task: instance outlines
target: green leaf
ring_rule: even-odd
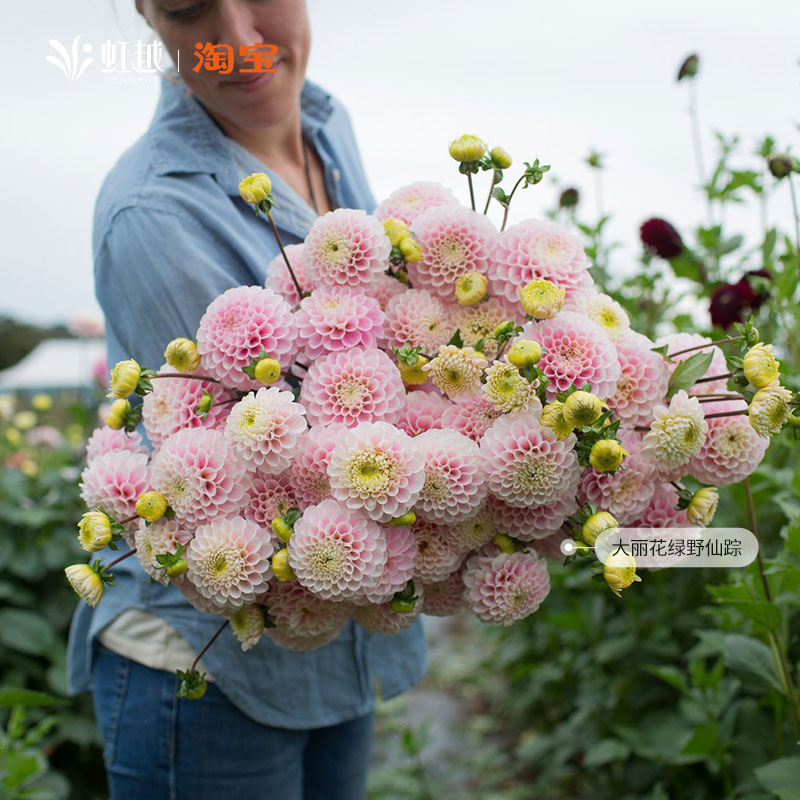
[[[43,756],[36,754],[12,752],[4,757],[2,780],[1,786],[7,789],[18,788],[30,781],[46,769]]]
[[[764,788],[775,793],[782,800],[800,800],[800,758],[796,757],[778,759],[755,769],[755,776]]]
[[[702,264],[696,256],[690,251],[686,249],[678,256],[669,260],[674,274],[678,277],[687,278],[699,283],[703,283],[703,271]]]
[[[708,756],[716,751],[718,744],[718,727],[716,722],[709,722],[700,725],[695,729],[691,737],[680,752],[685,755]]]
[[[617,739],[609,739],[601,740],[590,747],[587,751],[583,760],[583,764],[589,767],[594,767],[604,765],[612,762],[623,761],[628,758],[631,751],[629,746],[625,743]]]
[[[737,634],[729,634],[726,638],[726,662],[731,669],[736,669],[752,674],[764,682],[783,694],[783,689],[773,657],[772,653],[768,647],[757,639]]]
[[[51,623],[41,615],[28,610],[5,609],[0,612],[0,643],[17,651],[34,655],[42,655],[46,654],[58,645],[58,637]]]
[[[689,390],[698,380],[704,376],[713,358],[713,351],[702,351],[691,355],[684,361],[680,362],[673,372],[668,385],[667,400],[681,390]]]
[[[673,666],[667,665],[648,665],[644,668],[649,672],[667,683],[674,688],[682,692],[686,691],[687,685],[685,675],[683,671]]]
[[[20,688],[9,687],[0,689],[0,707],[6,708],[19,706],[32,707],[36,707],[58,705],[66,705],[68,701],[43,692]]]

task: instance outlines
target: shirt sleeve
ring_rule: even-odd
[[[201,318],[210,302],[221,293],[234,286],[253,283],[252,274],[231,245],[222,241],[198,220],[178,210],[164,210],[136,205],[117,212],[96,252],[94,264],[96,293],[108,325],[127,357],[135,358],[142,366],[158,370],[164,360],[164,349],[171,339],[182,336],[194,339]]]

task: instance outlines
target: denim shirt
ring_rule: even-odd
[[[131,357],[150,369],[161,367],[165,343],[178,336],[193,338],[207,305],[226,289],[239,285],[264,285],[267,265],[279,252],[270,229],[239,197],[238,182],[252,172],[268,171],[278,206],[273,216],[285,244],[303,241],[317,215],[274,171],[223,133],[199,102],[189,92],[173,70],[162,77],[161,95],[148,131],[116,162],[101,188],[95,208],[93,246],[96,294],[106,317],[108,364]],[[314,652],[295,652],[279,647],[266,637],[245,654],[230,630],[225,630],[202,659],[220,690],[243,712],[262,724],[293,729],[328,726],[366,714],[374,707],[376,682],[385,699],[407,690],[423,676],[427,666],[422,625],[418,618],[408,629],[389,636],[369,634],[350,619],[337,639]],[[112,568],[116,578],[95,609],[80,602],[71,623],[68,653],[68,684],[71,695],[92,688],[93,638],[124,609],[137,608],[159,616],[175,627],[197,653],[221,624],[221,617],[196,611],[175,588],[153,582],[133,557]],[[341,103],[311,81],[305,81],[301,96],[302,128],[324,165],[326,187],[333,205],[373,210],[375,203],[368,186],[348,115]],[[128,549],[121,541],[119,553],[107,549],[98,554],[106,562]]]

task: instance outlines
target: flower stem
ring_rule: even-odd
[[[494,170],[492,172],[492,179],[489,191],[484,208],[483,213],[485,215],[487,214],[492,195],[493,190],[496,183],[496,174]]]
[[[206,381],[220,383],[220,381],[210,376],[202,375],[195,375],[184,373],[174,372],[176,373],[161,373],[151,376],[151,379],[168,378],[177,378],[192,379],[200,381]]]
[[[699,378],[695,383],[702,383],[711,382],[715,381],[729,378],[733,376],[733,373],[729,372],[724,374]]]
[[[794,220],[795,234],[795,253],[798,263],[798,267],[800,270],[800,213],[798,210],[798,204],[794,184],[790,173],[787,177],[789,185],[792,203]]]
[[[293,270],[283,245],[272,215],[271,212],[267,212],[267,217],[270,224],[281,254],[297,291],[299,300],[303,298],[303,291]]]
[[[689,79],[689,113],[692,131],[693,146],[700,183],[706,194],[707,202],[708,220],[710,226],[713,222],[712,204],[706,186],[706,178],[702,147],[699,119],[696,83],[696,78]]]
[[[703,419],[709,419],[727,417],[742,415],[748,415],[748,410],[740,410],[742,411],[730,412],[719,412],[705,415]]]
[[[108,563],[109,564],[104,565],[104,569],[109,569],[117,564],[123,560],[135,554],[137,549],[134,547],[124,554],[120,556]]]
[[[669,359],[685,353],[713,346],[717,346],[742,340],[744,337],[740,335],[740,336],[729,337],[709,343],[700,344],[671,353],[667,354],[666,358]]]
[[[191,671],[195,670],[197,664],[202,657],[207,651],[228,624],[230,619],[226,619],[220,626],[197,655],[191,666]]]
[[[500,229],[501,233],[505,228],[506,224],[511,201],[517,189],[524,179],[525,177],[524,172],[514,185],[511,192],[508,197],[506,202],[502,224]]]
[[[469,172],[467,172],[467,176],[469,188],[471,205],[473,211],[477,210],[476,209],[474,191],[472,178],[472,174]]]

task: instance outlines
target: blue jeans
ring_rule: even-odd
[[[104,754],[112,800],[234,800],[275,796],[285,800],[360,800],[364,797],[373,730],[373,714],[333,726],[309,730],[290,730],[268,727],[253,720],[234,707],[214,684],[209,682],[206,694],[196,701],[177,697],[178,680],[173,673],[148,667],[114,653],[97,641],[94,668],[94,709],[105,745]],[[285,691],[291,691],[291,676],[287,676]]]

